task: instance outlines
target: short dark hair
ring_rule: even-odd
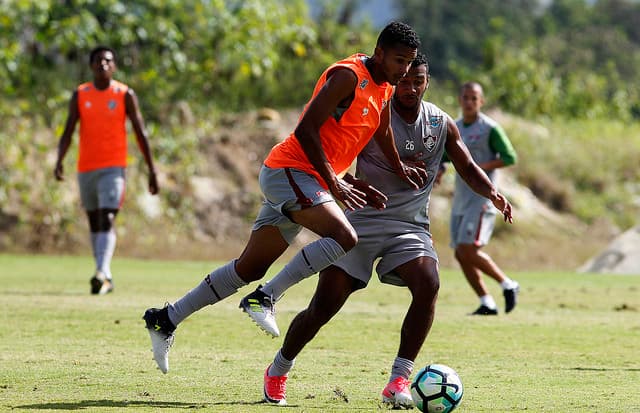
[[[92,64],[97,55],[103,52],[107,51],[112,53],[115,62],[116,58],[116,52],[111,48],[107,46],[101,46],[103,45],[99,46],[98,46],[91,50],[89,57],[89,64]]]
[[[426,55],[420,52],[418,52],[416,58],[412,61],[411,68],[415,68],[421,65],[425,65],[427,74],[429,74],[429,64]]]
[[[481,96],[484,96],[484,93],[482,85],[478,82],[474,81],[468,81],[464,83],[460,86],[459,93],[460,97],[464,92],[467,89],[479,88]]]
[[[401,22],[395,22],[395,21],[388,24],[381,32],[377,40],[376,46],[384,48],[392,47],[398,44],[404,45],[417,50],[420,46],[420,41],[416,33],[411,26]]]

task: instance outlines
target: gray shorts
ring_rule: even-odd
[[[393,271],[399,266],[419,257],[430,257],[437,261],[438,257],[434,248],[431,235],[424,226],[398,221],[366,218],[359,220],[349,219],[358,236],[358,242],[355,247],[333,264],[346,272],[352,277],[360,281],[360,288],[364,288],[368,283],[372,275],[373,266],[376,259],[380,258],[376,266],[376,272],[381,282],[398,286],[405,286],[404,281]]]
[[[331,194],[319,184],[315,177],[299,170],[290,168],[269,168],[263,164],[259,176],[259,183],[265,199],[253,226],[254,231],[265,225],[270,225],[278,227],[282,235],[290,245],[303,227],[289,219],[289,211],[295,211],[329,202],[335,202]]]
[[[124,200],[125,186],[125,168],[119,167],[110,167],[93,170],[88,172],[78,173],[78,179],[81,201],[83,208],[88,211],[92,211],[100,209],[120,209],[121,205]]]
[[[472,211],[464,215],[452,215],[450,225],[451,247],[454,248],[461,244],[472,244],[478,246],[483,246],[488,243],[492,235],[494,229],[497,212],[496,208],[489,208],[485,207],[476,211]]]

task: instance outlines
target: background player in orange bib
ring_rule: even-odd
[[[135,92],[126,85],[113,79],[116,68],[116,53],[111,48],[100,46],[91,51],[89,61],[94,77],[93,81],[80,84],[71,97],[66,125],[58,145],[58,155],[54,172],[55,178],[60,181],[64,180],[63,160],[71,144],[71,139],[77,123],[80,122],[79,154],[77,168],[81,200],[88,217],[93,253],[96,264],[95,274],[90,281],[92,294],[104,294],[113,291],[113,283],[110,265],[116,243],[116,234],[113,224],[124,199],[127,149],[126,118],[130,119],[141,151],[147,164],[149,172],[149,192],[155,195],[159,190],[146,132]]]

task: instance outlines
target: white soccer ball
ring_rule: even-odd
[[[446,365],[438,364],[432,364],[426,366],[417,372],[411,385],[411,392],[414,403],[419,410],[426,413],[447,413],[453,411],[459,404],[463,395],[463,386],[461,380],[456,371]]]

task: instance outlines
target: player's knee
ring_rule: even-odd
[[[262,279],[265,275],[269,268],[269,266],[259,265],[248,265],[238,262],[237,262],[235,268],[236,272],[240,278],[244,281],[248,283]]]
[[[465,245],[460,245],[456,247],[455,253],[455,257],[459,262],[463,262],[468,261],[473,258],[474,255],[476,254],[474,250]]]
[[[340,228],[334,232],[331,236],[343,249],[345,252],[351,250],[357,243],[358,239],[357,234],[354,229],[350,226],[346,227]]]
[[[118,210],[116,209],[99,209],[97,219],[96,225],[97,223],[98,232],[108,232],[112,230],[114,223]]]
[[[431,276],[427,277],[422,277],[416,282],[410,286],[410,290],[414,299],[417,299],[424,302],[431,302],[435,300],[438,294],[440,286],[440,281],[438,276]]]

